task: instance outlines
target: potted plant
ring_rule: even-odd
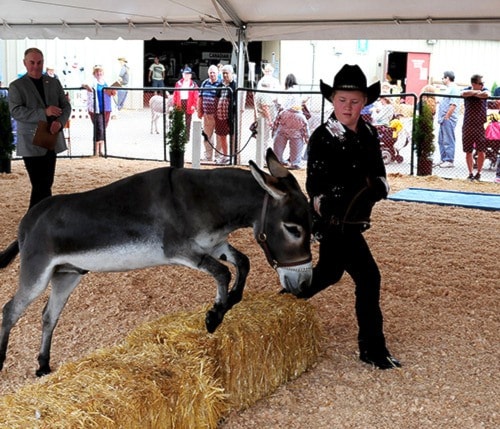
[[[413,130],[413,139],[417,156],[417,175],[419,176],[432,175],[433,156],[432,158],[435,149],[434,142],[434,121],[432,109],[427,103],[421,103],[419,115],[415,118],[415,122]]]
[[[6,97],[0,97],[0,172],[11,173],[11,164],[12,154],[15,149],[11,117],[8,102]]]
[[[167,144],[169,147],[170,163],[172,167],[182,168],[184,165],[184,158],[185,148],[188,141],[186,126],[184,119],[184,112],[176,106],[169,112],[169,120],[170,124],[169,129],[166,135],[167,140]]]

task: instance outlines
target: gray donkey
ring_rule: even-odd
[[[28,306],[51,284],[51,293],[42,315],[43,324],[37,377],[50,373],[50,352],[52,336],[61,313],[70,295],[86,272],[116,272],[166,264],[183,265],[212,275],[217,285],[215,303],[206,315],[206,328],[211,334],[220,325],[226,312],[241,300],[250,265],[248,257],[227,242],[229,233],[240,228],[253,227],[255,238],[264,251],[269,262],[277,271],[282,285],[286,290],[296,294],[311,284],[312,271],[310,214],[307,200],[294,176],[280,164],[270,148],[265,157],[270,175],[250,160],[250,170],[235,168],[223,168],[208,170],[160,168],[131,176],[97,189],[86,192],[49,197],[30,209],[20,223],[17,240],[0,254],[0,268],[4,268],[20,253],[19,287],[13,298],[4,306],[0,338],[0,371],[5,360],[10,331]],[[227,262],[235,266],[235,279],[230,291],[231,274]]]

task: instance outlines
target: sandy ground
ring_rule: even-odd
[[[273,428],[495,428],[500,427],[499,342],[500,322],[500,290],[499,271],[500,213],[445,206],[388,201],[378,203],[373,214],[373,228],[365,233],[382,273],[382,303],[387,341],[391,352],[404,363],[402,370],[380,371],[360,362],[357,357],[353,286],[349,276],[311,300],[321,317],[324,334],[323,351],[317,364],[309,371],[246,410],[236,411],[220,425],[222,429]],[[72,295],[63,313],[53,341],[52,364],[54,370],[63,363],[119,341],[135,326],[169,312],[197,309],[213,301],[215,288],[211,278],[192,270],[176,267],[160,267],[131,272],[87,275]],[[40,338],[40,314],[46,299],[46,294],[31,306],[13,330],[5,367],[0,374],[0,394],[8,393],[33,380]],[[106,159],[64,159],[58,161],[54,193],[65,193],[91,189],[131,174],[164,165],[159,163]],[[0,204],[3,223],[0,232],[0,249],[14,239],[18,222],[26,211],[29,195],[29,182],[21,162],[14,162],[12,175],[0,175]],[[280,290],[278,278],[268,265],[250,230],[241,230],[231,236],[231,242],[250,256],[252,266],[246,289],[254,291]],[[500,193],[500,186],[490,183],[390,175],[392,192],[409,187],[420,187]],[[17,260],[0,273],[0,304],[4,305],[16,289],[19,265]],[[293,173],[303,184],[304,170]]]

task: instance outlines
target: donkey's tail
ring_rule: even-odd
[[[19,252],[19,244],[17,240],[13,242],[4,250],[5,251],[0,252],[0,269],[2,269],[8,266],[16,256]]]

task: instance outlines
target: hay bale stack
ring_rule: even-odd
[[[319,351],[320,333],[313,309],[310,304],[287,295],[249,295],[230,311],[215,334],[207,334],[204,323],[206,308],[192,313],[172,314],[142,326],[131,332],[121,345],[98,351],[75,362],[62,365],[58,371],[33,384],[20,389],[17,393],[0,398],[0,427],[17,428],[195,428],[215,428],[220,420],[232,409],[245,408],[273,391],[277,386],[299,375],[316,361]]]
[[[150,343],[138,349],[122,345],[98,351],[76,362],[63,365],[57,372],[33,384],[20,389],[16,394],[5,396],[0,402],[0,427],[17,428],[48,428],[53,429],[92,428],[101,429],[114,428],[175,428],[214,427],[227,410],[223,389],[217,385],[218,380],[214,377],[215,365],[199,355],[178,354],[173,348],[155,345]]]
[[[216,333],[218,344],[214,359],[218,362],[221,381],[233,409],[245,408],[271,393],[280,385],[299,376],[316,362],[319,354],[320,336],[319,326],[314,308],[310,305],[289,295],[260,295],[252,296],[251,300],[245,301],[228,313],[221,328]]]
[[[290,295],[260,294],[248,294],[244,300],[227,313],[223,322],[213,335],[207,334],[204,324],[205,309],[198,314],[184,314],[181,318],[169,315],[138,328],[127,337],[126,342],[135,347],[150,341],[161,344],[176,344],[176,349],[194,353],[193,341],[197,342],[202,354],[217,362],[217,375],[220,379],[232,409],[246,408],[271,392],[281,384],[300,375],[316,361],[319,353],[320,335],[319,326],[314,309],[311,305]]]

